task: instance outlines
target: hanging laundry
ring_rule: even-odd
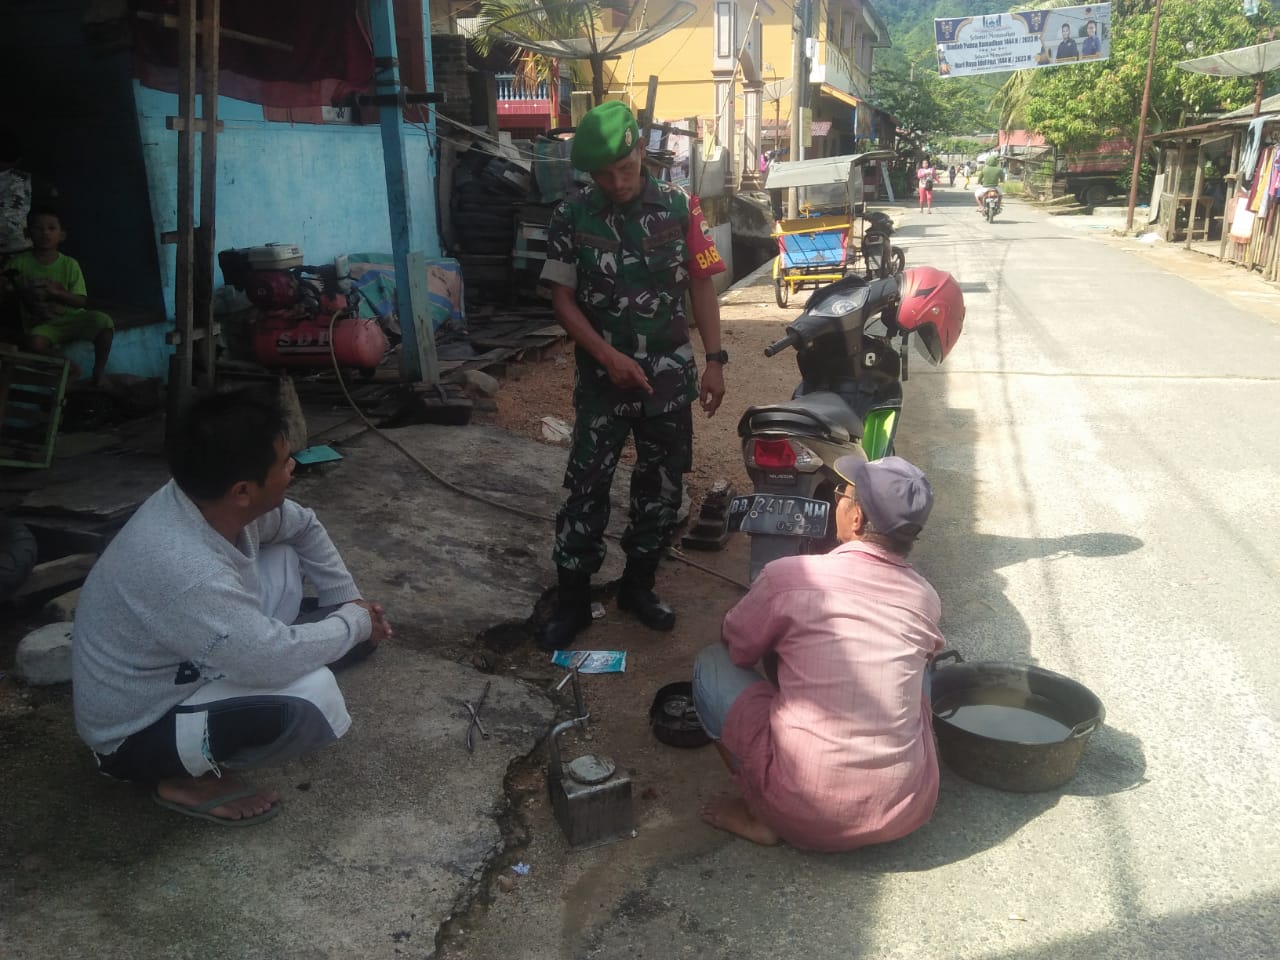
[[[1268,118],[1258,117],[1250,122],[1245,132],[1240,160],[1239,171],[1242,185],[1248,187],[1252,185],[1262,142],[1263,126]]]

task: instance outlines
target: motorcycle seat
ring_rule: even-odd
[[[741,436],[764,432],[784,432],[810,436],[824,435],[841,443],[863,437],[863,422],[838,394],[825,391],[817,391],[786,402],[747,408],[738,428]]]

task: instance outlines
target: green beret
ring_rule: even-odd
[[[640,131],[636,120],[630,109],[619,100],[606,102],[588,112],[577,126],[571,147],[571,162],[575,168],[588,173],[598,172],[632,152],[640,138]]]

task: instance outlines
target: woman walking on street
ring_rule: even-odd
[[[928,157],[922,159],[917,171],[919,208],[921,213],[927,208],[929,213],[932,214],[932,206],[933,190],[936,177],[936,171]]]

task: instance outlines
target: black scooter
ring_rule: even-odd
[[[766,348],[766,357],[794,347],[802,379],[790,401],[747,408],[738,425],[746,468],[755,492],[731,500],[728,529],[751,535],[750,575],[753,580],[766,563],[779,557],[804,553],[825,553],[835,545],[835,491],[842,481],[832,468],[837,459],[850,455],[872,460],[892,454],[902,407],[902,384],[908,377],[908,343],[911,339],[933,365],[941,362],[958,336],[963,322],[963,299],[949,274],[926,267],[872,280],[850,276],[819,289],[810,297],[801,316],[786,328],[786,336]],[[960,309],[934,308],[935,293],[950,283],[949,297]],[[910,310],[900,310],[904,297],[910,299]]]

